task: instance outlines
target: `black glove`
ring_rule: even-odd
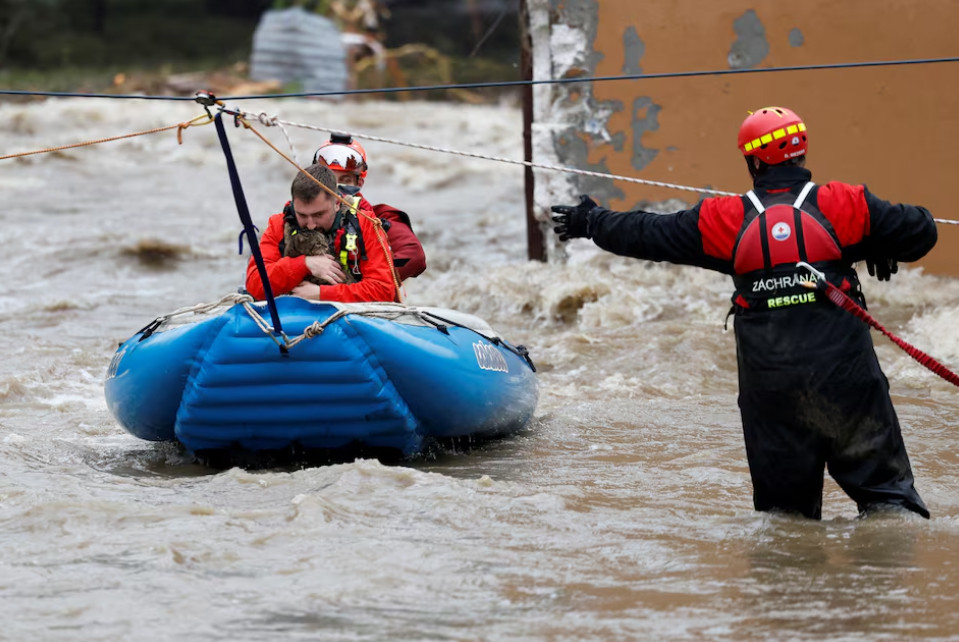
[[[580,196],[580,203],[575,206],[552,206],[551,210],[556,214],[551,218],[555,223],[554,232],[559,236],[559,240],[564,242],[572,238],[592,238],[587,228],[587,214],[598,205],[585,194]]]
[[[874,276],[880,281],[889,281],[892,274],[898,273],[898,260],[881,258],[879,259],[866,259],[866,264],[869,275]]]

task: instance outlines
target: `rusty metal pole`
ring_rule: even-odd
[[[527,229],[528,260],[546,261],[546,256],[542,229],[534,214],[534,175],[531,167],[526,166],[524,180]],[[528,0],[521,0],[519,13],[521,46],[521,65],[523,81],[531,81],[533,77],[532,41],[529,26]],[[524,161],[532,162],[532,135],[531,131],[533,120],[533,91],[531,83],[523,86],[522,93],[524,152]]]

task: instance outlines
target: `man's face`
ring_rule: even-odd
[[[318,229],[328,233],[333,224],[337,210],[337,202],[332,195],[323,192],[311,201],[304,201],[298,198],[294,198],[292,203],[298,225],[303,228],[311,230]]]
[[[355,186],[362,188],[364,180],[358,175],[352,172],[347,171],[333,170],[331,169],[336,178],[338,184],[343,185]]]

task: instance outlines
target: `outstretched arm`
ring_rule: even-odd
[[[703,235],[700,228],[700,206],[670,214],[660,214],[638,210],[627,212],[612,211],[598,205],[584,194],[576,206],[552,206],[553,218],[557,225],[554,230],[562,241],[578,237],[591,238],[596,245],[605,250],[619,255],[656,261],[665,261],[725,271],[726,265],[725,257],[708,256],[704,248]]]

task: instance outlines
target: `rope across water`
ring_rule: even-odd
[[[335,132],[349,134],[358,139],[379,142],[439,153],[443,153],[477,159],[561,172],[585,176],[596,177],[692,192],[702,194],[725,195],[736,195],[735,193],[638,178],[630,177],[522,160],[518,160],[415,143],[375,135],[364,132],[348,131],[341,128],[312,125],[279,119],[277,116],[269,116],[262,112],[256,114],[242,111],[225,109],[226,113],[252,120],[256,120],[268,126],[281,125],[323,132]]]
[[[330,133],[334,132],[348,134],[356,138],[428,151],[522,166],[531,168],[562,172],[577,175],[602,178],[617,181],[719,196],[736,196],[740,193],[691,186],[567,167],[530,161],[511,159],[404,141],[375,135],[365,132],[360,132],[283,120],[276,116],[269,116],[263,112],[253,113],[236,110],[224,109],[225,112],[242,118],[256,120],[268,126],[285,126]],[[937,223],[955,225],[959,225],[959,220],[934,218]],[[284,135],[291,141],[284,128]],[[291,150],[295,154],[295,150],[290,142]]]
[[[349,134],[357,138],[416,149],[551,171],[671,189],[704,195],[733,196],[739,193],[607,173],[523,160],[518,160],[410,142],[376,135],[365,132],[349,131],[342,128],[307,124],[284,120],[275,115],[271,116],[263,112],[255,113],[223,107],[221,101],[217,101],[222,112],[232,115],[237,118],[282,157],[301,171],[293,141],[284,126],[329,133],[334,132]],[[182,145],[182,132],[191,125],[210,124],[213,120],[208,111],[187,122],[179,124],[89,141],[0,156],[0,161],[30,155],[46,153],[87,146],[176,129],[178,140]],[[249,124],[250,119],[269,127],[274,126],[280,128],[291,151],[291,157],[281,152]],[[959,220],[933,218],[936,223],[950,225],[959,225]]]

